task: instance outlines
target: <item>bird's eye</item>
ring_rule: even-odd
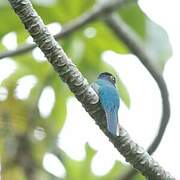
[[[111,80],[115,83],[116,82],[115,77],[111,76]]]

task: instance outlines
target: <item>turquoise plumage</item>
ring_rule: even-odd
[[[98,93],[100,100],[101,105],[106,114],[107,126],[108,131],[115,136],[117,135],[118,117],[118,111],[120,103],[119,99],[119,95],[117,90],[115,86],[115,79],[113,75],[107,72],[106,72],[99,74],[98,78],[93,86],[96,92]]]

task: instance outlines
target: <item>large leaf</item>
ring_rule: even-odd
[[[55,22],[59,22],[63,24],[68,21],[69,21],[83,13],[86,10],[92,6],[94,2],[94,0],[77,0],[69,2],[70,1],[64,0],[59,0],[54,3],[48,6],[43,6],[43,2],[42,4],[34,4],[35,6],[35,8],[40,15],[42,17],[46,24],[48,23]],[[48,17],[47,15],[48,13]]]
[[[66,108],[66,103],[68,98],[70,94],[70,90],[66,87],[64,86],[65,84],[61,82],[60,78],[56,76],[57,77],[53,76],[54,78],[51,83],[52,86],[55,92],[55,103],[48,121],[49,121],[49,125],[53,126],[52,127],[52,131],[58,133],[62,127],[64,123],[66,116],[67,111]]]
[[[138,5],[139,4],[134,3],[123,7],[119,10],[120,17],[121,16],[123,19],[132,29],[134,31],[143,39],[145,37],[146,27],[146,17]]]
[[[7,33],[11,32],[12,31],[20,31],[24,30],[24,27],[17,16],[12,9],[11,10],[9,3],[8,6],[0,6],[1,18],[1,24],[0,35],[0,39]]]
[[[91,170],[91,166],[92,160],[96,152],[92,149],[90,147],[87,143],[85,147],[86,149],[86,159],[85,159],[81,161],[75,161],[71,159],[65,154],[64,153],[63,159],[64,165],[66,169],[67,175],[65,179],[72,180],[70,179],[77,180],[83,179],[90,180],[105,180],[114,179],[118,176],[121,171],[121,170],[123,167],[121,163],[117,161],[111,171],[107,174],[103,176],[96,176]]]
[[[161,27],[147,17],[137,4],[134,3],[119,10],[120,15],[123,19],[135,33],[139,36],[142,41],[144,45],[144,51],[145,51],[151,56],[154,64],[162,71],[166,62],[170,57],[172,55],[172,51],[170,43],[167,34],[162,27]]]
[[[158,25],[152,21],[148,19],[147,18],[146,25],[146,30],[145,45],[146,45],[145,49],[147,53],[151,55],[154,64],[162,71],[167,60],[171,57],[172,53],[172,50],[167,33]]]

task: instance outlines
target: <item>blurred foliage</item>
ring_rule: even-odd
[[[47,61],[38,62],[30,52],[13,58],[17,66],[15,72],[2,82],[0,85],[8,89],[8,96],[6,100],[0,102],[0,149],[2,168],[2,178],[7,180],[16,179],[20,180],[33,179],[59,179],[45,171],[42,166],[42,160],[46,152],[56,153],[52,150],[56,149],[56,140],[59,132],[60,132],[66,118],[66,102],[68,97],[73,95],[59,78]],[[113,72],[117,76],[118,82],[118,88],[121,94],[121,98],[128,107],[130,106],[130,97],[124,83],[113,68],[108,65],[102,60],[101,55],[105,50],[112,50],[124,54],[129,53],[127,48],[106,26],[102,21],[95,21],[87,25],[63,39],[60,42],[64,49],[76,64],[79,69],[88,80],[92,82],[100,72],[105,71]],[[138,5],[129,5],[119,10],[119,13],[125,21],[142,40],[145,45],[145,50],[151,54],[157,66],[161,70],[171,54],[171,49],[167,35],[163,29],[149,19],[142,11]],[[95,2],[94,0],[75,0],[71,1],[63,0],[51,0],[47,1],[33,0],[34,6],[46,24],[56,22],[64,24],[72,20],[91,8]],[[125,167],[121,163],[117,162],[109,173],[102,177],[94,175],[91,171],[91,160],[96,152],[86,145],[86,160],[79,162],[70,159],[64,152],[59,149],[60,157],[66,170],[67,175],[65,179],[75,180],[86,179],[101,179],[105,180],[116,179]],[[0,4],[1,27],[0,30],[0,51],[7,50],[2,41],[3,37],[10,32],[16,32],[18,45],[26,43],[28,35],[23,26],[6,1],[2,0]],[[39,99],[43,89],[48,86],[52,87],[54,91],[56,100],[51,113],[47,118],[42,117],[39,111],[38,106]],[[27,75],[34,75],[38,81],[36,85],[32,88],[28,98],[24,100],[19,99],[14,95],[18,84],[18,80]],[[35,137],[34,133],[36,129],[41,129],[45,135],[44,139],[39,140]],[[93,31],[95,34],[89,37],[85,34],[88,29]],[[134,177],[134,180],[141,180],[145,179],[141,175]]]
[[[68,158],[65,158],[65,162],[64,163],[65,167],[67,167],[67,179],[80,180],[78,179],[96,180],[105,180],[114,179],[117,177],[118,177],[120,170],[124,168],[120,162],[116,162],[114,166],[110,172],[104,176],[96,176],[92,173],[90,165],[94,155],[95,155],[96,152],[92,149],[90,147],[87,143],[85,148],[86,150],[86,159],[83,161],[78,162]],[[62,156],[65,157],[66,155]]]
[[[147,17],[137,4],[132,4],[130,5],[125,7],[120,10],[119,13],[123,19],[143,41],[144,45],[144,49],[152,58],[153,62],[161,72],[162,71],[166,62],[170,57],[172,55],[172,51],[168,37],[166,33],[163,28],[162,28]]]

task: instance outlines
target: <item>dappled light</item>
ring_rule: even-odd
[[[55,96],[54,91],[52,87],[48,86],[49,87],[45,87],[43,90],[39,99],[38,107],[40,112],[40,115],[44,118],[48,118],[46,117],[50,116],[51,112],[55,102]]]
[[[0,87],[0,101],[2,101],[6,100],[8,95],[8,91],[7,88],[4,87]]]
[[[38,80],[37,80],[36,76],[32,75],[29,75],[25,76],[21,78],[17,81],[17,86],[15,90],[15,97],[18,99],[24,100],[28,98],[32,88],[35,86]]]
[[[43,165],[45,169],[54,175],[61,178],[65,177],[66,171],[65,173],[65,169],[63,165],[57,157],[51,153],[46,153],[43,160]]]
[[[2,38],[2,43],[8,50],[12,50],[17,48],[17,36],[15,32],[11,32],[7,34]]]

